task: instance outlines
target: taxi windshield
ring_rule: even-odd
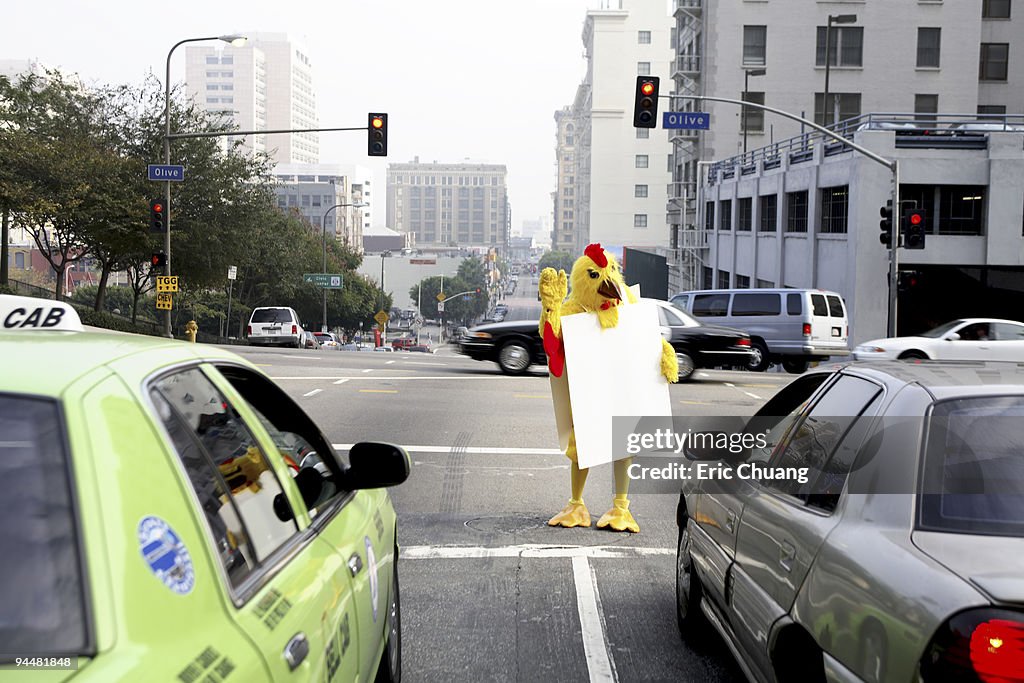
[[[0,585],[0,661],[15,654],[26,655],[85,653],[89,642],[83,588],[83,574],[67,456],[58,406],[55,401],[20,395],[0,394],[0,552],[3,580]]]

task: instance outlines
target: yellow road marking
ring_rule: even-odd
[[[680,403],[692,405],[710,405],[710,403],[701,401],[680,400]]]
[[[360,389],[359,392],[362,393],[398,393],[398,390],[374,389]]]
[[[254,364],[258,367],[272,367],[272,364]]]
[[[740,384],[734,385],[739,387],[762,388],[775,388],[779,386],[775,384],[756,384],[750,383],[752,384]]]

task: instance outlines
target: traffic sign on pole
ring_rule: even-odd
[[[156,308],[159,310],[172,310],[172,294],[167,292],[161,292],[157,294],[156,303]]]
[[[343,289],[343,274],[313,273],[307,273],[303,275],[305,283],[311,283],[319,287],[326,289]]]
[[[237,275],[237,266],[231,265],[233,266],[229,266],[228,272],[228,276],[227,276],[229,280],[235,280]]]
[[[442,301],[437,304],[437,311],[442,314],[445,310],[445,303]]]
[[[388,322],[389,318],[388,314],[382,310],[381,310],[374,316],[374,320],[382,327]]]
[[[148,164],[148,179],[151,181],[174,181],[179,182],[184,180],[184,166],[180,165],[160,164]]]
[[[703,112],[663,112],[663,128],[668,129],[684,129],[705,130],[709,129],[710,121],[710,114]]]
[[[169,293],[178,292],[178,276],[156,276],[156,291],[159,293]]]

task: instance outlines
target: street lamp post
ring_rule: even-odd
[[[241,35],[234,34],[227,35],[184,39],[174,44],[167,54],[165,78],[165,107],[164,116],[165,120],[164,153],[164,161],[168,166],[171,162],[170,149],[171,126],[170,119],[170,70],[171,58],[175,50],[180,46],[187,43],[214,40],[221,40],[229,43],[235,47],[240,47],[247,42],[247,38]],[[165,203],[166,209],[164,244],[164,253],[166,254],[165,275],[171,276],[171,214],[171,181],[167,180],[165,184]],[[165,336],[173,339],[173,334],[171,322],[171,310],[167,309],[165,313]]]
[[[833,24],[849,24],[857,21],[857,15],[853,14],[847,14],[845,15],[829,15],[827,21],[825,47],[825,80],[822,105],[823,120],[823,125],[827,125],[828,119],[828,107],[830,68],[831,56],[830,58],[831,46],[831,29]],[[838,123],[838,101],[834,107],[833,124]]]
[[[323,260],[322,271],[325,275],[327,270],[326,255],[326,220],[331,211],[338,208],[347,207],[361,208],[368,205],[364,203],[342,203],[329,207],[322,217],[322,252]],[[328,332],[327,317],[326,286],[322,292],[322,332]],[[337,229],[335,234],[337,237]]]
[[[766,69],[748,69],[744,71],[744,91],[742,99],[747,100],[749,97],[749,76],[762,76],[766,74]],[[743,105],[741,114],[743,127],[743,150],[744,156],[747,152],[747,137],[748,129],[747,108]]]

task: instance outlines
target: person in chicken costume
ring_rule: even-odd
[[[539,329],[548,361],[556,413],[564,407],[557,404],[570,398],[568,389],[558,391],[557,383],[568,383],[561,323],[562,316],[584,313],[596,316],[602,330],[615,327],[619,324],[619,306],[637,303],[636,295],[627,287],[617,261],[598,244],[590,244],[575,262],[568,279],[565,272],[546,267],[540,274],[539,291],[542,304]],[[571,497],[567,505],[547,523],[552,526],[573,527],[590,527],[590,515],[583,501],[582,495],[589,470],[579,468],[574,427],[569,433],[566,455],[571,461]],[[596,527],[622,531],[639,532],[639,526],[629,510],[628,490],[629,482],[628,469],[632,458],[613,461],[615,494],[612,508],[599,519]],[[669,383],[678,380],[678,365],[674,349],[662,338],[661,373]],[[573,293],[566,298],[570,279]],[[591,372],[602,373],[602,367],[595,366]],[[568,411],[571,420],[572,409],[570,401]]]

